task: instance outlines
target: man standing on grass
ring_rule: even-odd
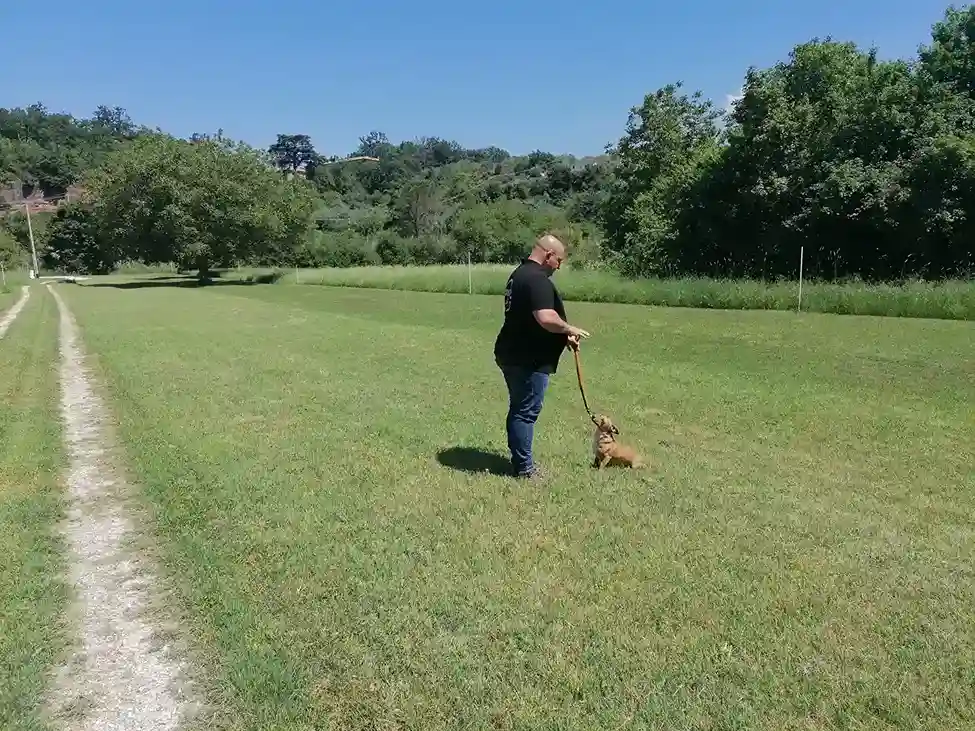
[[[547,233],[537,240],[530,255],[514,270],[507,281],[504,304],[504,321],[496,340],[494,352],[496,362],[502,371],[509,393],[509,406],[506,422],[507,439],[514,471],[518,477],[536,478],[542,475],[532,458],[534,425],[540,413],[550,375],[556,372],[560,357],[565,347],[578,348],[581,339],[589,336],[588,332],[567,324],[562,300],[550,278],[566,258],[565,246],[559,239]]]

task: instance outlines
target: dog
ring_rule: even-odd
[[[615,436],[619,435],[619,431],[610,418],[604,415],[598,415],[593,418],[595,429],[592,446],[594,457],[592,467],[600,469],[607,466],[624,466],[632,468],[641,468],[647,466],[636,450],[617,441]]]

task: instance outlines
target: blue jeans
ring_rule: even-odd
[[[549,380],[549,374],[524,367],[507,365],[500,366],[509,392],[509,406],[506,422],[507,439],[513,469],[517,475],[530,475],[535,466],[532,457],[532,449],[534,426],[542,408],[545,393]]]

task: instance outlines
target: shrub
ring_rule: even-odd
[[[307,237],[298,256],[298,266],[309,267],[347,267],[380,264],[382,261],[374,248],[366,237],[352,232],[333,232],[313,231]]]

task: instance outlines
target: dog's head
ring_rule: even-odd
[[[596,415],[593,419],[594,422],[598,431],[618,435],[619,431],[608,416],[602,415]]]

